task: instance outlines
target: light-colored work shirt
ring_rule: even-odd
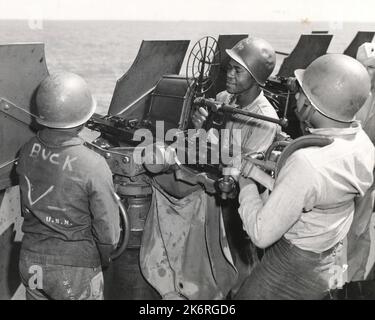
[[[276,133],[281,129],[278,125],[274,123],[238,114],[234,115],[230,115],[225,128],[231,131],[236,130],[241,130],[241,134],[240,136],[229,134],[222,143],[223,146],[229,146],[236,145],[241,146],[241,155],[257,152],[265,152],[270,146],[275,139]],[[276,111],[264,95],[262,91],[255,100],[250,104],[242,108],[243,110],[277,119],[278,119]],[[231,105],[231,104],[235,105],[235,96],[224,90],[217,95],[216,100],[219,102]],[[234,161],[233,165],[239,169],[241,168],[241,158],[239,157]]]
[[[332,247],[346,236],[352,222],[354,210],[354,198],[358,195],[362,197],[373,182],[374,154],[375,150],[370,140],[361,127],[360,122],[354,122],[350,128],[312,129],[312,134],[326,135],[334,138],[334,142],[324,147],[310,147],[298,150],[289,157],[276,180],[274,189],[267,201],[263,203],[259,195],[255,183],[251,183],[242,188],[239,198],[240,204],[239,212],[242,219],[244,228],[256,245],[260,247],[267,247],[277,241],[283,236],[299,248],[319,253]]]

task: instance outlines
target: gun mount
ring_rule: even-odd
[[[221,35],[209,53],[209,60],[202,59],[204,52],[199,47],[193,74],[179,76],[190,41],[143,41],[132,67],[117,81],[107,115],[94,115],[87,124],[88,128],[98,131],[102,136],[87,145],[106,158],[112,170],[116,188],[129,219],[126,223],[130,229],[127,250],[119,255],[105,275],[111,286],[107,286],[106,298],[125,299],[150,299],[156,296],[147,293],[149,285],[144,281],[138,266],[138,261],[142,232],[151,201],[150,179],[155,178],[171,194],[182,197],[201,185],[214,186],[211,192],[217,192],[216,185],[221,181],[221,189],[229,195],[232,184],[229,175],[221,176],[219,165],[197,164],[193,166],[163,165],[154,171],[134,161],[134,150],[141,142],[134,139],[135,131],[146,129],[156,135],[156,121],[164,121],[163,135],[174,127],[185,134],[191,126],[189,119],[195,97],[214,98],[217,93],[225,89],[225,68],[228,58],[225,51],[247,35]],[[19,209],[13,205],[19,203],[17,196],[17,181],[14,168],[19,148],[34,135],[37,128],[35,121],[35,92],[40,82],[48,75],[43,44],[8,44],[0,46],[0,65],[2,71],[0,75],[0,221],[0,253],[2,257],[0,268],[7,276],[12,274],[19,249]],[[280,118],[288,118],[288,127],[284,130],[294,139],[301,135],[297,120],[292,111],[294,102],[292,83],[293,69],[304,68],[314,59],[326,52],[332,35],[326,34],[302,35],[296,47],[290,55],[278,52],[279,56],[288,56],[281,64],[278,74],[269,79],[264,88],[265,94],[277,110]],[[20,283],[18,277],[0,278],[0,298],[8,299],[13,295]],[[352,56],[363,42],[372,40],[374,32],[359,33],[345,52]],[[260,160],[259,165],[269,164],[271,171],[276,167],[271,154],[261,157],[252,155],[255,160]],[[202,73],[201,81],[206,80],[206,88],[196,90],[193,84]],[[210,63],[213,68],[202,71],[202,61]],[[278,152],[289,143],[273,145]],[[15,239],[13,229],[17,230]],[[218,76],[211,74],[218,71]],[[201,46],[206,44],[204,39]]]
[[[87,128],[101,132],[101,136],[92,143],[91,147],[105,157],[114,175],[114,180],[118,191],[125,202],[136,199],[142,202],[145,210],[149,207],[152,193],[150,185],[152,178],[168,193],[177,198],[182,198],[198,188],[203,188],[209,193],[218,193],[224,199],[234,195],[238,188],[235,181],[225,173],[225,164],[220,157],[212,157],[213,152],[221,156],[221,149],[209,142],[202,150],[201,143],[202,134],[197,133],[189,136],[189,130],[192,130],[191,116],[196,107],[203,106],[211,110],[213,117],[209,120],[207,130],[214,127],[220,128],[224,123],[225,113],[240,113],[247,116],[278,123],[293,139],[301,135],[298,121],[291,111],[295,103],[294,97],[297,87],[295,79],[285,73],[271,77],[264,87],[265,94],[278,113],[280,119],[273,119],[224,105],[218,108],[217,104],[206,98],[211,98],[217,94],[213,89],[220,90],[219,83],[223,84],[219,76],[220,71],[225,69],[220,60],[222,55],[225,61],[225,50],[233,46],[232,39],[227,36],[217,41],[211,37],[204,37],[196,43],[188,56],[185,76],[177,75],[161,75],[161,71],[156,72],[157,76],[153,78],[154,84],[148,78],[148,87],[137,91],[146,92],[125,107],[119,108],[121,102],[117,100],[117,115],[112,111],[106,116],[94,115],[87,124]],[[141,236],[147,213],[132,212],[129,206],[130,223],[133,227],[129,243],[130,247],[139,248]],[[324,54],[331,35],[314,36],[314,40],[317,44],[320,38],[322,44],[313,55]],[[284,62],[283,71],[296,65],[301,66],[304,62],[299,55],[297,61],[292,57]],[[121,97],[127,89],[125,83],[118,83],[114,96]],[[147,151],[141,161],[135,161],[135,155],[140,153],[139,146]],[[127,74],[136,78],[137,63]],[[180,62],[172,64],[180,65],[182,53],[175,56]],[[265,162],[269,163],[268,159],[260,163],[258,158],[258,165],[263,168]],[[139,56],[146,55],[141,49]],[[310,36],[304,36],[302,40],[306,40]],[[132,86],[140,80],[132,81]],[[168,136],[172,130],[174,134]],[[149,48],[143,44],[143,48]]]

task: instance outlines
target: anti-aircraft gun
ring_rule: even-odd
[[[214,98],[217,93],[225,89],[225,66],[228,60],[225,50],[232,47],[246,35],[220,35],[217,42],[210,38],[205,38],[198,42],[190,54],[185,69],[186,75],[179,75],[190,41],[143,41],[133,65],[117,83],[107,116],[95,115],[88,124],[90,128],[100,131],[101,137],[87,144],[106,158],[114,174],[114,181],[122,203],[123,229],[122,242],[114,256],[115,260],[105,274],[107,285],[105,294],[107,298],[144,299],[153,298],[149,286],[142,278],[138,264],[138,258],[143,227],[150,204],[152,192],[148,181],[151,177],[155,178],[170,192],[181,197],[191,188],[199,188],[207,182],[214,184],[213,192],[217,192],[217,181],[222,177],[217,165],[205,165],[181,166],[185,171],[184,180],[177,180],[175,176],[176,168],[168,168],[173,172],[153,173],[143,165],[134,162],[134,150],[140,142],[133,139],[136,129],[155,128],[156,121],[164,121],[164,133],[173,128],[183,131],[191,127],[189,121],[194,99],[200,98],[200,103],[205,103],[203,99]],[[39,43],[0,44],[0,256],[0,299],[10,299],[21,285],[16,270],[20,241],[22,237],[18,187],[14,168],[19,148],[34,135],[37,128],[35,120],[35,93],[40,83],[48,74],[43,44]],[[275,76],[271,76],[263,90],[278,112],[280,119],[287,118],[289,124],[284,130],[294,139],[301,135],[293,110],[294,98],[289,86],[292,82],[293,69],[304,68],[313,60],[326,52],[332,36],[328,34],[302,35],[296,47],[284,60]],[[372,40],[374,32],[359,32],[344,54],[352,55],[363,42]],[[266,164],[267,170],[275,172],[275,165],[270,152],[262,159],[253,158],[260,165]],[[164,164],[152,168],[156,172],[164,168]],[[273,145],[277,149],[286,149],[285,146]],[[276,167],[281,166],[284,153]],[[288,55],[282,52],[276,52],[281,56]],[[187,178],[193,177],[193,185]]]
[[[294,100],[295,82],[289,74],[275,76],[269,79],[264,89],[266,95],[279,113],[280,120],[265,117],[241,111],[229,106],[222,106],[216,111],[217,104],[207,98],[214,98],[218,92],[225,89],[225,69],[228,58],[225,51],[247,35],[221,36],[217,41],[211,37],[202,38],[194,45],[189,54],[185,69],[185,75],[178,75],[189,42],[143,43],[134,64],[125,76],[117,84],[107,116],[95,115],[87,124],[87,128],[101,132],[101,136],[88,145],[106,158],[114,176],[114,181],[118,192],[127,209],[131,228],[127,250],[120,258],[122,267],[131,265],[135,266],[133,277],[138,277],[137,285],[143,288],[142,298],[147,298],[148,285],[144,282],[138,269],[138,256],[140,248],[142,232],[150,205],[152,192],[149,179],[155,179],[167,193],[179,199],[195,190],[202,187],[209,193],[217,193],[224,199],[237,190],[236,182],[228,174],[223,175],[223,167],[221,161],[213,162],[210,157],[212,145],[207,145],[202,159],[202,152],[196,152],[196,161],[183,161],[201,145],[195,143],[200,134],[189,136],[189,129],[192,129],[191,116],[195,107],[203,106],[210,109],[212,116],[209,120],[206,130],[213,126],[219,127],[224,124],[225,113],[243,113],[247,116],[277,123],[286,128]],[[151,66],[159,65],[160,70],[145,80],[150,83],[135,96],[129,97],[136,89],[132,84],[138,82],[143,70],[152,70]],[[119,263],[115,261],[112,266],[113,270],[112,276],[118,280],[121,275]],[[299,128],[296,118],[292,124],[291,136],[297,137]],[[257,157],[258,165],[269,164],[270,159]],[[112,296],[119,295],[122,290],[114,284]],[[124,293],[124,299],[137,298],[135,293]],[[325,54],[326,47],[322,46],[321,50],[314,55]],[[303,68],[310,63],[306,62],[295,66]],[[286,146],[279,143],[275,148],[276,150]],[[168,54],[171,50],[175,51],[172,57]],[[315,56],[310,54],[309,59],[314,60]],[[272,175],[272,167],[266,167]],[[128,282],[123,287],[130,287]],[[159,50],[152,49],[156,45]],[[130,279],[122,279],[126,283]],[[153,57],[149,56],[153,50]]]
[[[211,37],[207,37],[198,41],[190,52],[186,66],[186,76],[172,75],[163,75],[156,85],[149,90],[145,94],[116,114],[111,113],[111,109],[116,109],[118,105],[114,101],[107,116],[94,116],[87,124],[88,128],[101,132],[101,137],[94,141],[91,146],[106,157],[114,173],[120,175],[131,177],[136,180],[136,176],[143,174],[146,170],[154,174],[167,170],[159,163],[154,166],[150,163],[144,166],[134,163],[132,157],[134,152],[139,144],[139,135],[145,138],[145,129],[153,137],[147,142],[152,143],[158,142],[159,148],[161,142],[165,142],[166,134],[172,129],[176,130],[175,136],[187,136],[187,130],[192,129],[191,118],[194,106],[214,107],[215,103],[209,103],[205,98],[213,95],[212,89],[223,68],[223,64],[220,60],[220,56],[225,49],[232,46],[241,37],[229,38],[223,40],[228,46],[223,48],[218,46],[217,41]],[[208,121],[207,130],[214,125],[219,126],[223,124],[222,117],[224,113],[239,113],[277,123],[284,127],[287,126],[286,114],[293,84],[292,78],[275,78],[266,91],[267,95],[278,110],[282,109],[284,113],[281,120],[277,120],[259,115],[253,114],[227,106],[222,107],[217,114]],[[191,184],[204,183],[209,188],[208,177],[194,175],[190,180]],[[201,163],[194,163],[199,171],[209,171],[213,168],[206,162],[204,168],[199,169]],[[281,101],[280,97],[286,97],[285,102]],[[162,153],[161,148],[153,153]],[[124,156],[117,159],[119,152]],[[120,183],[130,184],[127,180]],[[180,180],[188,179],[187,175]],[[148,143],[142,142],[143,147]],[[109,150],[116,153],[110,154]],[[182,162],[181,158],[176,162]]]

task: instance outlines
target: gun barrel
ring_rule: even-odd
[[[208,107],[208,109],[212,112],[222,112],[234,114],[239,114],[270,122],[278,124],[283,127],[287,127],[288,123],[288,121],[286,118],[278,119],[251,112],[234,107],[224,104],[223,104],[200,97],[195,100],[194,103],[199,105]]]
[[[279,119],[277,119],[259,114],[251,112],[237,108],[228,106],[224,105],[226,106],[223,106],[219,109],[220,111],[235,114],[239,114],[258,119],[263,120],[270,122],[276,123],[282,126],[284,126],[284,121]]]

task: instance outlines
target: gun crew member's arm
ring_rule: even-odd
[[[263,203],[259,195],[256,184],[250,179],[240,178],[241,191],[239,197],[240,204],[239,213],[243,222],[244,229],[251,238],[255,245],[261,248],[266,248],[281,238],[297,221],[300,217],[305,207],[309,208],[313,207],[317,197],[319,188],[316,172],[308,160],[302,154],[297,151],[290,157],[281,171],[275,183],[275,187],[267,201]]]

